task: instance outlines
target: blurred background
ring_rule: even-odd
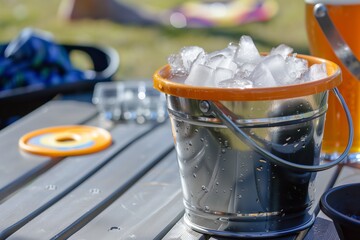
[[[57,0],[46,1],[42,0],[0,0],[0,42],[7,42],[16,37],[23,28],[30,27],[44,30],[52,33],[57,43],[101,45],[109,46],[115,48],[120,55],[121,61],[119,69],[115,76],[115,80],[124,80],[138,78],[151,78],[155,70],[167,63],[167,57],[172,53],[177,53],[181,47],[192,45],[202,46],[208,52],[226,47],[229,42],[237,42],[242,34],[251,36],[260,51],[268,51],[279,44],[284,43],[294,48],[296,53],[308,54],[308,51],[304,19],[304,0],[276,0],[279,8],[275,16],[265,22],[255,22],[237,26],[194,29],[178,29],[171,26],[139,26],[119,24],[108,20],[101,20],[83,19],[75,21],[66,21],[58,17],[58,11],[61,1]],[[140,0],[134,1],[122,0],[131,5],[155,11],[160,11],[171,9],[184,3],[186,1],[174,0],[163,1],[159,0]],[[79,60],[73,61],[81,67],[81,56],[77,56]]]

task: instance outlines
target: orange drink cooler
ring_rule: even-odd
[[[315,56],[330,60],[338,64],[342,68],[343,83],[338,87],[348,106],[352,116],[354,127],[354,141],[350,153],[360,153],[360,81],[355,78],[347,69],[336,56],[313,15],[313,8],[316,3],[322,3],[326,5],[328,13],[334,24],[355,55],[360,59],[360,0],[306,0],[306,24],[310,50],[311,54]],[[322,149],[325,154],[331,154],[340,152],[346,147],[348,136],[348,127],[346,123],[346,117],[344,111],[334,95],[329,95],[328,103],[329,107],[327,114]]]

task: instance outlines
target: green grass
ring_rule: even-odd
[[[198,45],[209,51],[223,48],[230,42],[238,41],[241,35],[251,35],[260,51],[267,51],[278,44],[283,43],[293,47],[297,53],[308,53],[307,42],[304,21],[304,0],[278,0],[279,6],[279,12],[271,21],[260,23],[253,23],[231,28],[213,29],[194,29],[180,30],[167,27],[141,27],[118,24],[103,20],[83,20],[75,22],[64,22],[56,16],[60,0],[0,0],[0,42],[6,42],[12,39],[25,27],[33,27],[52,32],[57,42],[77,44],[97,44],[111,46],[117,50],[121,59],[121,65],[115,79],[144,78],[150,78],[155,70],[166,63],[169,54],[178,52],[181,47],[189,45]],[[152,9],[162,9],[174,6],[182,1],[139,0],[133,3],[135,1],[126,0],[127,2]]]

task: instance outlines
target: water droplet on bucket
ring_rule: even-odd
[[[197,177],[196,173],[193,173],[193,177],[196,178]]]
[[[210,210],[209,206],[205,206],[204,209],[206,212],[209,212]]]
[[[263,159],[260,159],[259,162],[263,163],[267,163],[267,161]]]
[[[264,169],[262,168],[264,167],[260,166],[255,169],[258,171],[262,171]]]

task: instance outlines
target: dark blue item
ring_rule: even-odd
[[[360,233],[360,204],[359,206],[360,198],[360,183],[356,183],[354,184],[348,184],[333,188],[324,193],[321,199],[320,203],[320,207],[323,212],[329,217],[333,220],[336,229],[341,240],[352,240],[359,239]]]
[[[89,45],[58,44],[52,41],[48,34],[30,29],[24,29],[17,38],[8,43],[0,44],[0,129],[37,108],[53,98],[59,94],[64,95],[82,94],[87,93],[91,94],[96,83],[104,81],[111,81],[119,67],[120,62],[118,53],[115,49],[108,47]],[[83,70],[74,68],[69,57],[73,51],[83,53],[89,57],[90,64],[93,68]]]
[[[10,90],[16,88],[29,86],[30,85],[39,87],[46,86],[51,86],[79,81],[86,79],[83,71],[78,70],[72,66],[68,53],[63,47],[57,44],[45,33],[37,31],[27,28],[22,31],[18,37],[9,43],[6,47],[2,47],[0,54],[0,91],[5,90]]]

